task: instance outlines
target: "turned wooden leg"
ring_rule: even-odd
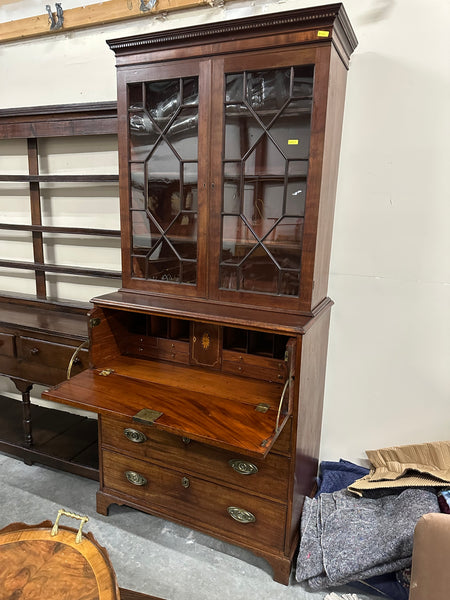
[[[22,420],[24,435],[24,444],[26,448],[31,448],[33,444],[32,433],[31,406],[30,397],[30,392],[33,386],[33,384],[27,381],[24,381],[19,379],[11,378],[16,387],[22,393]]]

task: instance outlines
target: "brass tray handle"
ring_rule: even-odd
[[[138,473],[134,471],[125,471],[125,475],[128,481],[132,484],[138,486],[143,486],[147,484],[147,480],[145,477]]]
[[[71,377],[71,371],[78,354],[82,348],[86,346],[87,347],[89,343],[89,340],[85,340],[84,342],[77,347],[72,356],[69,362],[66,375],[66,379],[69,380]]]
[[[82,541],[82,531],[83,525],[90,519],[86,516],[82,516],[67,511],[61,508],[58,512],[55,522],[51,531],[51,536],[56,536],[58,532],[59,521],[62,515],[64,515],[81,521],[75,542],[78,544]]]
[[[288,378],[285,383],[283,389],[280,399],[277,415],[276,421],[276,425],[275,429],[277,433],[279,430],[279,424],[281,412],[281,410],[286,392],[290,383],[291,379],[292,378]]]
[[[244,509],[237,507],[231,506],[227,508],[227,510],[230,516],[236,521],[240,523],[245,524],[252,523],[256,521],[256,517],[250,512]]]

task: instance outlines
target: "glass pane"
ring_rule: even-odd
[[[235,102],[238,103],[242,102],[243,98],[243,90],[244,82],[243,73],[239,73],[235,74],[230,74],[226,76],[226,101],[231,103]]]
[[[198,78],[195,77],[182,80],[182,94],[183,102],[182,102],[184,106],[191,105],[198,105]]]
[[[190,210],[197,212],[198,208],[198,191],[197,187],[198,175],[198,167],[197,163],[184,163],[183,168],[183,200],[181,204],[183,209]]]
[[[284,175],[286,164],[286,160],[284,155],[271,139],[267,135],[263,135],[250,153],[246,156],[244,165],[246,175]]]
[[[310,114],[304,115],[300,115],[295,111],[289,111],[290,105],[288,105],[286,109],[282,111],[270,129],[270,137],[286,158],[291,159],[308,158],[310,141]]]
[[[158,127],[154,125],[146,113],[138,111],[134,111],[129,114],[130,138],[130,159],[138,161],[143,161],[147,159],[154,145],[160,137],[160,131]]]
[[[143,164],[130,164],[131,176],[131,207],[138,209],[144,209],[146,205],[145,183],[144,166]]]
[[[197,108],[187,108],[181,110],[176,118],[172,122],[166,133],[166,138],[181,159],[191,160],[197,158],[198,152],[198,112]]]
[[[232,216],[228,216],[223,218],[222,247],[222,260],[227,263],[239,264],[254,248],[258,242],[255,236],[251,232],[243,220],[239,217]]]
[[[298,267],[299,263],[295,264],[295,257],[300,257],[300,249],[299,244],[303,230],[303,218],[291,218],[285,217],[279,221],[271,231],[266,240],[270,242],[275,242],[274,247],[269,249],[283,260],[283,266]],[[294,263],[290,262],[294,259]]]
[[[143,110],[143,88],[141,83],[136,84],[130,84],[128,87],[128,103],[130,110],[133,109]]]
[[[133,230],[132,267],[134,276],[147,279],[191,284],[196,282],[197,239],[198,133],[198,77],[150,82],[129,87],[129,101],[131,200]]]
[[[305,209],[306,189],[306,180],[290,180],[287,185],[286,204],[286,215],[295,215],[304,216]]]
[[[133,211],[132,216],[132,220],[133,242],[134,249],[149,249],[152,245],[152,236],[150,232],[150,224],[145,211]]]
[[[196,245],[197,233],[197,218],[196,214],[181,212],[176,218],[166,232],[166,236],[174,249],[181,258],[195,259],[197,251]]]
[[[235,107],[230,105],[226,107],[225,124],[225,160],[237,160],[246,155],[264,136],[265,131],[262,125],[258,121],[255,115],[250,112],[246,107],[242,105],[242,109],[237,115]]]
[[[224,183],[224,196],[223,201],[224,213],[232,213],[239,214],[240,210],[240,205],[241,201],[240,194],[240,180],[226,179]]]
[[[180,83],[178,79],[176,80],[170,80],[147,83],[145,87],[145,107],[151,117],[158,125],[162,129],[167,125],[169,121],[176,113],[181,103],[181,98]]]
[[[298,295],[302,239],[307,185],[313,82],[313,66],[241,72],[226,75],[224,105],[225,115],[224,164],[224,180],[222,214],[222,244],[220,284],[223,288],[286,295]]]
[[[258,252],[255,252],[246,259],[241,268],[241,285],[242,289],[247,291],[262,292],[276,295],[278,287],[278,269],[267,254],[262,249]]]

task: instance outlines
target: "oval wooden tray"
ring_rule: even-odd
[[[37,525],[28,525],[24,523],[13,523],[0,531],[0,598],[19,598],[23,600],[120,600],[120,594],[115,575],[106,550],[99,545],[91,533],[86,534],[69,527],[53,525],[51,521],[45,521]]]

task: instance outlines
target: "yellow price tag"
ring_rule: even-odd
[[[299,144],[299,140],[297,139],[289,139],[288,141],[288,145],[297,145]]]
[[[317,33],[317,37],[325,37],[323,38],[329,37],[330,34],[329,31],[323,30],[319,30]]]

